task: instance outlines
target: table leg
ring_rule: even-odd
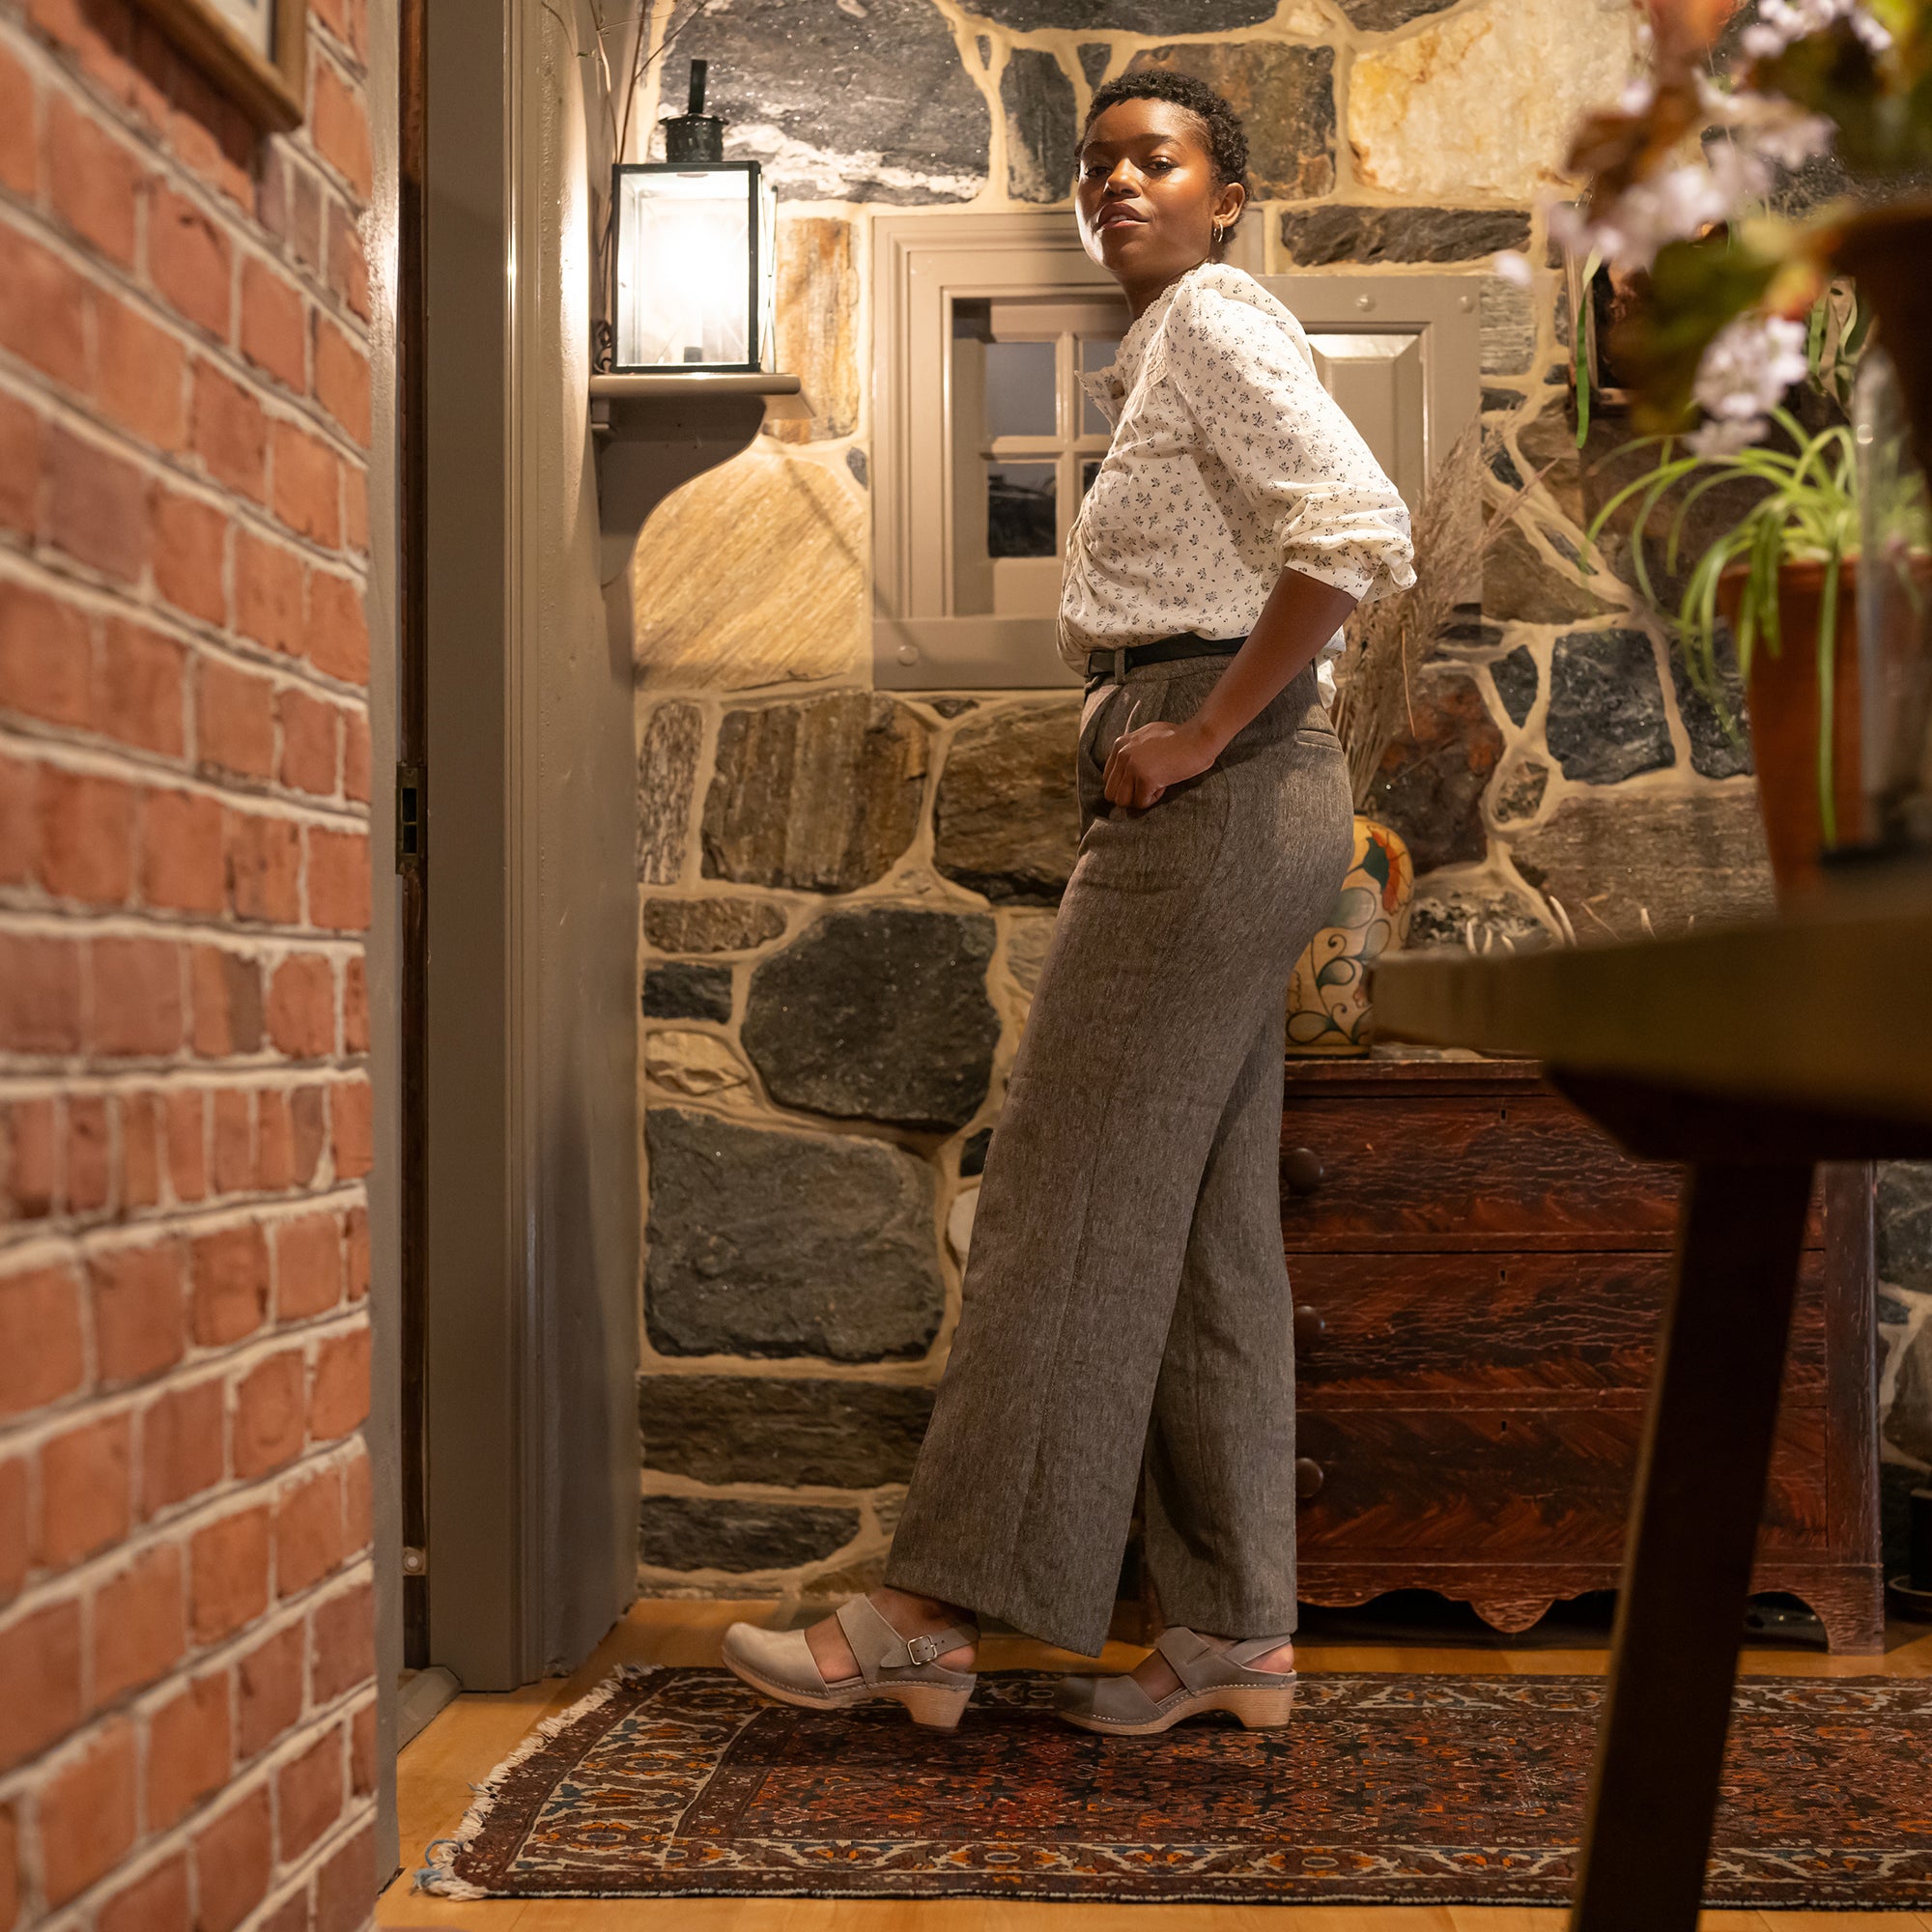
[[[1809,1164],[1740,1166],[1699,1162],[1687,1175],[1680,1209],[1677,1254],[1636,1474],[1608,1681],[1592,1779],[1571,1932],[1695,1932],[1753,1554],[1763,1501],[1812,1173]]]

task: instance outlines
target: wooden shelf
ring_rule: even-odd
[[[662,399],[687,400],[704,396],[747,396],[784,397],[800,395],[802,384],[797,375],[760,372],[697,371],[688,374],[603,374],[591,376],[588,391],[593,401],[642,401]]]

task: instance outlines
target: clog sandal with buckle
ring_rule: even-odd
[[[1231,1713],[1247,1728],[1277,1728],[1291,1721],[1296,1673],[1249,1669],[1251,1662],[1292,1641],[1288,1635],[1250,1638],[1220,1650],[1184,1626],[1165,1630],[1154,1646],[1180,1681],[1180,1688],[1156,1701],[1129,1675],[1073,1675],[1063,1679],[1057,1696],[1057,1712],[1066,1722],[1100,1735],[1140,1736],[1161,1733],[1189,1717],[1215,1710]]]
[[[934,1634],[907,1639],[863,1596],[840,1605],[836,1616],[862,1672],[859,1677],[827,1684],[802,1630],[772,1632],[741,1622],[730,1625],[723,1644],[724,1662],[740,1679],[766,1696],[799,1708],[829,1711],[878,1698],[901,1702],[916,1724],[949,1731],[956,1726],[977,1683],[976,1673],[945,1669],[935,1660],[953,1650],[978,1643],[978,1630],[953,1626]]]

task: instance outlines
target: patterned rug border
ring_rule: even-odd
[[[1084,1889],[1061,1889],[1049,1879],[1032,1878],[1023,1886],[978,1873],[939,1891],[911,1892],[883,1874],[844,1882],[826,1873],[791,1884],[777,1873],[760,1873],[749,1888],[721,1883],[722,1873],[703,1883],[656,1882],[647,1889],[558,1884],[534,1892],[478,1886],[458,1874],[456,1862],[481,1837],[521,1768],[626,1690],[645,1688],[655,1678],[725,1673],[695,1666],[622,1664],[572,1705],[538,1723],[480,1785],[454,1834],[428,1844],[412,1882],[417,1892],[469,1902],[513,1897],[681,1899],[710,1897],[816,1898],[845,1900],[1003,1898],[1013,1902],[1150,1904],[1460,1905],[1548,1908],[1552,1902],[1546,1880],[1540,1889],[1520,1889],[1492,1872],[1466,1891],[1433,1889],[1428,1897],[1393,1897],[1389,1884],[1323,1891],[1319,1899],[1286,1899],[1253,1890],[1178,1889],[1155,1894],[1126,1890],[1096,1893],[1091,1879]],[[1804,1896],[1707,1898],[1706,1909],[1865,1913],[1923,1909],[1922,1903],[1875,1904],[1868,1898],[1820,1895],[1818,1875],[1808,1874]],[[1858,1688],[1869,1680],[1774,1676],[1739,1677],[1738,1689]],[[1576,1684],[1601,1691],[1604,1677],[1581,1672],[1494,1679],[1520,1689]],[[1347,1679],[1426,1682],[1436,1673],[1342,1672]],[[1040,1676],[1032,1670],[982,1674],[981,1687]],[[1492,1673],[1440,1673],[1443,1684],[1488,1683]]]

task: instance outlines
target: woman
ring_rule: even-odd
[[[768,1695],[815,1709],[894,1697],[920,1722],[949,1728],[968,1701],[980,1613],[1087,1656],[1102,1647],[1144,1457],[1147,1555],[1169,1630],[1131,1676],[1065,1680],[1061,1714],[1092,1731],[1151,1734],[1201,1710],[1229,1709],[1250,1725],[1286,1722],[1293,1697],[1294,1487],[1292,1310],[1279,1230],[1277,1172],[1286,986],[1293,962],[1331,908],[1351,854],[1350,795],[1314,667],[1359,598],[1413,582],[1405,506],[1319,380],[1294,318],[1220,253],[1245,203],[1245,138],[1224,99],[1193,77],[1153,71],[1096,91],[1081,146],[1077,214],[1085,248],[1119,279],[1134,317],[1114,366],[1089,387],[1116,424],[1112,444],[1068,539],[1061,614],[1062,654],[1089,674],[1077,767],[1084,835],[983,1173],[959,1326],[881,1588],[802,1634],[731,1627],[725,1660]]]

